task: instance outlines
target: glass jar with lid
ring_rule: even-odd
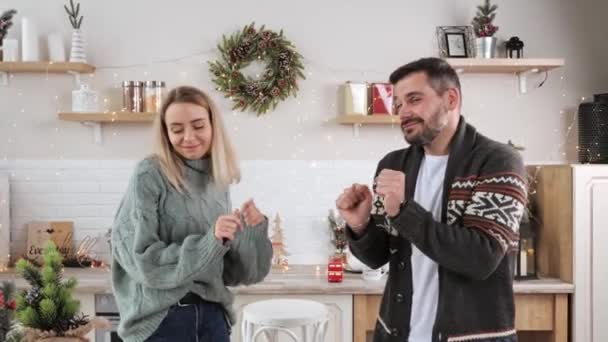
[[[158,113],[160,111],[164,94],[165,85],[165,81],[145,81],[144,96],[145,99],[144,104],[144,112]]]

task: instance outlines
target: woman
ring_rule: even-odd
[[[226,134],[221,116],[212,100],[200,90],[190,87],[179,87],[169,93],[156,123],[157,152],[138,164],[117,213],[112,230],[112,283],[121,318],[118,333],[124,341],[198,341],[229,342],[230,326],[234,321],[231,307],[233,296],[226,286],[259,282],[268,274],[272,255],[272,247],[267,235],[268,221],[260,212],[251,199],[232,212],[228,186],[241,180],[235,154]]]

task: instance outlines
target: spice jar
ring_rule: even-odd
[[[143,82],[138,81],[134,81],[133,92],[133,104],[134,102],[133,112],[143,112],[144,108],[143,97]]]
[[[163,97],[164,94],[165,82],[161,81],[146,81],[145,84],[144,95],[145,99],[144,104],[145,108],[145,112],[157,113],[160,111]]]
[[[134,82],[132,81],[125,81],[122,83],[123,97],[123,111],[133,111],[134,107],[133,97],[134,87]]]

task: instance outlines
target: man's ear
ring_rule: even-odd
[[[460,106],[460,91],[456,88],[449,88],[444,95],[444,100],[446,101],[447,109],[450,111],[457,110]]]

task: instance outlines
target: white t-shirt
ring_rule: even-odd
[[[412,270],[413,293],[410,323],[410,331],[409,342],[431,342],[434,323],[436,318],[439,290],[438,265],[412,244],[412,254],[411,258]],[[414,200],[433,215],[436,221],[441,221],[443,186],[448,159],[448,155],[440,156],[425,155],[420,166],[414,196]]]

